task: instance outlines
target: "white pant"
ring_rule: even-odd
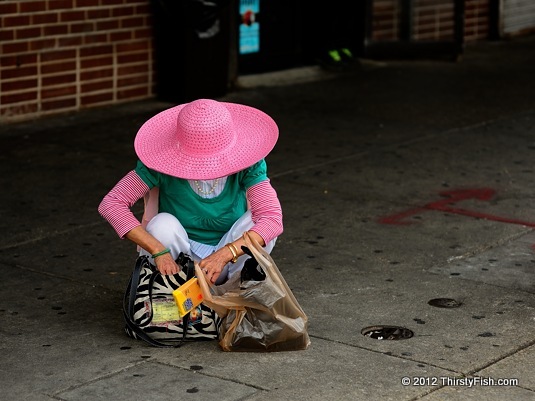
[[[236,221],[231,228],[221,239],[217,245],[213,246],[198,243],[190,239],[184,228],[177,218],[168,213],[160,213],[150,220],[146,228],[148,232],[162,243],[166,248],[170,249],[171,256],[176,260],[181,252],[191,256],[197,263],[201,260],[217,250],[223,247],[228,243],[236,240],[242,236],[244,232],[252,228],[254,224],[251,217],[251,212],[249,210]],[[240,272],[248,255],[243,255],[233,264],[228,262],[215,284],[221,284],[234,275]],[[263,248],[270,254],[276,241],[276,237]],[[145,255],[149,256],[151,255],[142,248],[139,255]]]

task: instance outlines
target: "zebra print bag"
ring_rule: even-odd
[[[125,293],[123,305],[123,311],[126,325],[125,330],[130,337],[143,340],[151,345],[159,347],[179,347],[182,342],[190,340],[212,340],[217,338],[220,319],[213,310],[202,304],[181,319],[178,314],[178,309],[172,295],[173,291],[195,275],[193,260],[181,252],[177,261],[182,270],[176,275],[162,275],[149,261],[147,256],[139,256]]]

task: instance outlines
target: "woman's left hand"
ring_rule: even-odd
[[[213,283],[218,279],[226,264],[232,259],[232,255],[230,251],[227,247],[223,247],[210,255],[199,262],[199,266],[209,280]]]
[[[244,239],[241,237],[231,243],[226,245],[199,262],[199,266],[206,275],[209,280],[213,283],[218,279],[226,264],[230,262],[235,256],[238,257],[244,254],[243,250],[241,248],[245,243]],[[257,241],[261,246],[265,246],[265,243],[262,237],[254,231],[248,231],[249,235]],[[235,249],[236,255],[230,250],[228,245],[231,245]]]

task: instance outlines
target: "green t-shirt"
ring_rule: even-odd
[[[194,191],[187,180],[170,176],[148,168],[139,160],[135,171],[150,188],[159,187],[159,212],[166,212],[176,216],[192,240],[209,245],[217,245],[223,235],[229,231],[232,226],[247,210],[246,190],[250,187],[267,179],[267,168],[264,158],[262,160],[250,167],[235,174],[228,176],[223,191],[217,196],[213,198],[203,198]]]

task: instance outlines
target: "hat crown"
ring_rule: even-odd
[[[214,155],[219,153],[230,147],[234,144],[236,136],[232,119],[229,110],[222,104],[216,101],[207,99],[199,99],[188,104],[178,113],[177,122],[177,133],[178,145],[183,153],[194,155]]]

